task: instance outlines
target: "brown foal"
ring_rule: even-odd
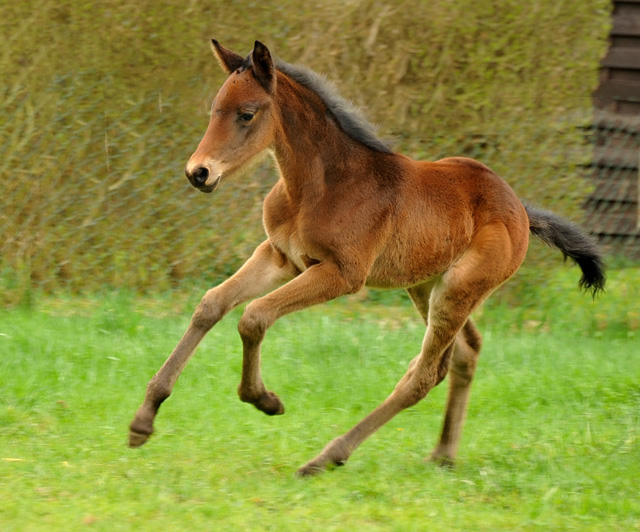
[[[238,391],[241,400],[270,415],[285,413],[278,395],[266,389],[260,374],[260,346],[267,330],[280,316],[360,290],[364,286],[406,289],[425,322],[426,332],[420,353],[387,399],[347,433],[331,441],[322,452],[298,471],[305,476],[345,462],[357,446],[400,411],[417,403],[449,374],[449,390],[442,433],[432,458],[441,463],[454,462],[482,340],[469,315],[520,267],[528,247],[529,232],[571,257],[582,268],[581,286],[596,293],[604,287],[604,268],[596,246],[575,225],[546,211],[524,206],[506,182],[481,163],[465,158],[449,158],[434,162],[418,162],[392,151],[376,137],[370,125],[321,78],[307,69],[273,60],[268,48],[258,41],[247,58],[234,53],[213,40],[213,52],[229,76],[215,98],[207,131],[185,168],[191,185],[204,192],[212,192],[220,183],[236,174],[261,152],[270,149],[281,176],[264,201],[265,240],[235,275],[203,296],[181,341],[148,385],[145,399],[131,424],[129,442],[133,448],[144,444],[153,432],[153,421],[162,402],[169,396],[176,381],[205,334],[231,309],[250,299],[238,326],[243,344],[243,369]]]

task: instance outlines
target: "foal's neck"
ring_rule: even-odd
[[[289,196],[297,202],[319,197],[325,189],[342,180],[353,177],[355,163],[360,160],[360,171],[365,171],[362,162],[369,159],[367,155],[368,149],[352,139],[342,130],[331,117],[325,104],[317,94],[284,76],[279,76],[277,102],[279,112],[275,146],[275,158]]]

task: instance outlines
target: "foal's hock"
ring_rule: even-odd
[[[518,269],[525,256],[530,232],[576,261],[582,270],[580,285],[596,294],[605,284],[603,263],[595,245],[578,227],[546,211],[524,206],[509,186],[487,167],[469,158],[449,158],[433,162],[419,162],[394,152],[376,137],[373,129],[324,79],[307,69],[274,60],[266,46],[258,42],[245,58],[212,41],[214,54],[229,77],[216,94],[207,131],[185,167],[187,179],[199,190],[210,193],[267,148],[273,154],[280,177],[263,202],[266,239],[233,277],[204,294],[181,341],[148,385],[146,395],[130,427],[129,443],[133,448],[144,444],[152,433],[154,418],[194,351],[207,332],[232,308],[250,299],[238,326],[243,344],[243,368],[238,392],[241,400],[270,415],[285,413],[279,397],[264,386],[260,371],[260,346],[267,330],[280,316],[360,290],[364,286],[406,289],[427,326],[421,350],[391,394],[376,409],[345,434],[331,441],[320,454],[298,470],[301,475],[317,473],[332,464],[343,464],[359,444],[399,412],[419,401],[449,374],[449,389],[442,433],[432,458],[441,463],[454,462],[482,340],[469,314]]]

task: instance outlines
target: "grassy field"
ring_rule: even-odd
[[[269,331],[262,355],[266,385],[279,393],[287,408],[286,415],[272,419],[236,399],[240,370],[240,341],[235,328],[239,312],[230,315],[210,333],[159,414],[156,434],[146,447],[133,451],[126,447],[127,426],[142,397],[146,383],[174,346],[186,326],[193,302],[150,301],[111,293],[101,298],[43,299],[36,309],[0,310],[0,527],[1,531],[146,530],[404,531],[421,530],[509,531],[532,530],[628,531],[640,529],[639,480],[640,472],[640,338],[631,330],[598,328],[606,299],[596,304],[583,295],[579,314],[556,327],[532,319],[516,328],[497,321],[510,315],[502,308],[486,308],[478,318],[486,339],[456,469],[443,470],[423,460],[437,441],[446,389],[441,385],[423,402],[398,416],[356,451],[346,466],[308,480],[294,477],[295,469],[317,453],[327,441],[348,429],[386,396],[419,348],[424,329],[408,304],[392,308],[353,301],[339,302],[282,319]]]

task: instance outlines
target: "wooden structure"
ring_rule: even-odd
[[[605,246],[636,260],[640,260],[640,214],[639,201],[640,179],[639,167],[640,157],[640,0],[614,0],[613,21],[608,52],[601,62],[600,85],[593,94],[595,143],[592,166],[595,188],[585,203],[586,217],[586,226]]]

